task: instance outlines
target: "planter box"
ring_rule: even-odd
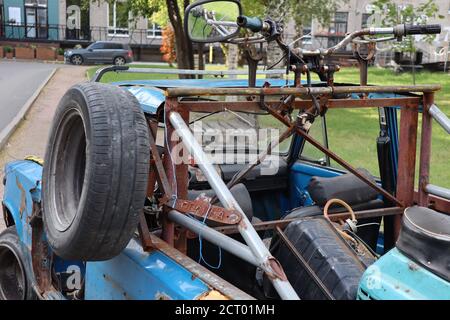
[[[1,60],[4,56],[4,52],[3,47],[0,47],[0,58]]]
[[[56,56],[55,50],[51,48],[43,47],[37,47],[36,52],[36,59],[41,60],[55,60]]]
[[[57,55],[57,61],[64,61],[64,55]]]
[[[5,57],[8,59],[13,59],[14,53],[15,52],[5,52]]]
[[[35,51],[33,48],[27,47],[16,47],[15,50],[15,55],[16,59],[34,59],[35,57]]]

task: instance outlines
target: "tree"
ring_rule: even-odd
[[[131,12],[133,19],[140,17],[145,17],[152,18],[153,21],[163,27],[171,24],[174,32],[176,53],[178,68],[185,69],[194,69],[193,47],[191,42],[187,37],[184,31],[183,20],[184,10],[189,4],[191,0],[125,0],[121,1],[126,4],[127,11]],[[91,2],[104,1],[108,3],[113,3],[117,0],[81,0],[84,7],[88,7]],[[190,75],[180,75],[180,78],[190,78]]]

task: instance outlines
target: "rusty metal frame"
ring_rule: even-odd
[[[434,204],[440,208],[450,208],[450,203],[443,199],[425,194],[424,188],[419,188],[418,192],[414,193],[414,184],[416,157],[416,145],[419,107],[423,105],[423,115],[420,160],[420,185],[424,186],[428,183],[431,133],[431,120],[427,110],[433,102],[434,92],[440,89],[440,85],[424,85],[420,86],[343,86],[321,87],[269,88],[170,88],[166,90],[166,102],[157,119],[164,119],[166,136],[171,137],[176,131],[171,122],[167,120],[171,112],[179,113],[186,124],[188,123],[190,112],[211,112],[229,110],[253,112],[265,112],[271,115],[292,130],[350,171],[396,206],[394,207],[356,212],[358,218],[381,216],[397,216],[395,233],[398,233],[401,215],[405,207],[418,203],[427,206]],[[266,97],[282,96],[283,95],[293,95],[291,108],[305,111],[315,107],[315,97],[320,97],[320,112],[324,112],[328,109],[339,108],[399,107],[401,111],[399,153],[399,165],[397,191],[395,196],[389,193],[360,174],[348,163],[333,152],[316,141],[306,132],[279,110],[280,100],[265,100]],[[174,208],[176,201],[186,201],[188,180],[187,164],[174,164],[170,155],[178,141],[166,138],[164,142],[164,154],[162,158],[158,155],[152,157],[148,193],[152,194],[156,181],[163,190],[162,238],[169,247],[173,247],[184,253],[186,252],[187,230],[183,227],[177,225],[168,218],[168,212]],[[210,101],[183,101],[182,97],[207,96],[226,96],[228,95],[253,96],[260,97],[260,99],[238,102]],[[334,99],[335,94],[370,93],[402,93],[408,96],[389,98],[369,98],[365,95],[362,99]],[[280,220],[260,223],[254,226],[255,230],[281,230],[292,220]],[[139,230],[144,248],[149,251],[162,245],[154,246],[154,236],[144,227],[140,226]],[[152,154],[157,151],[156,144],[157,121],[149,120],[151,135]],[[238,233],[238,225],[218,226],[214,229],[224,234]],[[332,214],[331,219],[340,219],[347,216],[348,212]],[[146,222],[142,214],[141,225]],[[281,267],[280,274],[284,274]]]

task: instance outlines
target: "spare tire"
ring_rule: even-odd
[[[149,163],[149,134],[145,117],[136,98],[129,92],[116,86],[97,83],[84,83],[76,85],[69,89],[60,102],[54,117],[45,156],[42,183],[43,220],[48,242],[56,254],[65,259],[92,261],[107,260],[119,254],[129,242],[138,224],[139,213],[143,209],[146,193]]]

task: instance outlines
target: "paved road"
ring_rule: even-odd
[[[58,65],[33,62],[18,62],[0,61],[0,132],[6,127],[22,107],[38,88],[42,83]]]
[[[1,182],[4,174],[3,169],[6,162],[18,159],[22,159],[28,155],[35,155],[42,158],[44,156],[48,133],[53,117],[54,113],[59,101],[64,94],[72,85],[85,81],[86,67],[69,67],[59,68],[46,86],[31,107],[26,119],[24,119],[11,136],[6,144],[0,151],[0,202],[3,198],[3,185]],[[0,208],[0,232],[4,228],[2,211]],[[0,104],[4,106],[3,91],[0,92]],[[0,70],[4,67],[4,63],[0,63]],[[4,74],[0,71],[0,77],[4,78]],[[0,118],[4,117],[0,111]],[[52,67],[51,65],[46,67]]]

